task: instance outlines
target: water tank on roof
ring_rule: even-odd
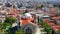
[[[45,16],[41,16],[44,17],[51,17],[48,15],[43,15]]]
[[[29,13],[25,13],[24,15],[26,18],[29,17],[31,18],[33,16]]]

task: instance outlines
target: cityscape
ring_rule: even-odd
[[[0,34],[60,34],[60,0],[0,0]]]

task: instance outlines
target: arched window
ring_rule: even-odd
[[[32,34],[32,30],[29,26],[25,31],[26,33],[24,34]]]

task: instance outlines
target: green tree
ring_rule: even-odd
[[[41,4],[41,8],[45,7],[44,6],[44,4]]]
[[[18,30],[14,33],[17,34],[25,34],[25,31],[23,30]]]
[[[52,30],[50,26],[46,23],[44,25],[44,29],[48,34],[52,34]]]
[[[48,34],[52,34],[52,30],[50,26],[45,22],[39,22],[38,25],[42,25],[40,26],[44,27],[44,29]]]
[[[8,31],[11,27],[13,22],[14,23],[18,20],[16,18],[12,17],[6,17],[4,24],[3,22],[4,28],[3,26],[4,31],[8,32]]]
[[[10,25],[6,23],[0,23],[0,34],[3,34],[4,31],[4,34],[10,34],[6,31],[5,31],[4,27]]]
[[[41,25],[43,27],[45,23],[46,22],[39,22],[38,25]]]
[[[4,23],[4,30],[6,31],[10,29],[12,25],[11,23]]]
[[[8,23],[14,23],[18,20],[16,18],[12,17],[6,17],[6,18],[5,22]]]
[[[44,6],[45,8],[44,4],[40,4],[42,5],[36,7],[36,11],[38,9],[42,9]]]

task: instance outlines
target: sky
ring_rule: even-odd
[[[42,1],[40,2],[45,1],[60,1],[60,0],[20,0],[23,1]],[[4,0],[2,1],[6,1],[8,0]],[[15,1],[17,0],[13,0],[11,1]],[[1,1],[3,0],[0,0]]]
[[[57,0],[23,0],[26,1],[59,1]]]

